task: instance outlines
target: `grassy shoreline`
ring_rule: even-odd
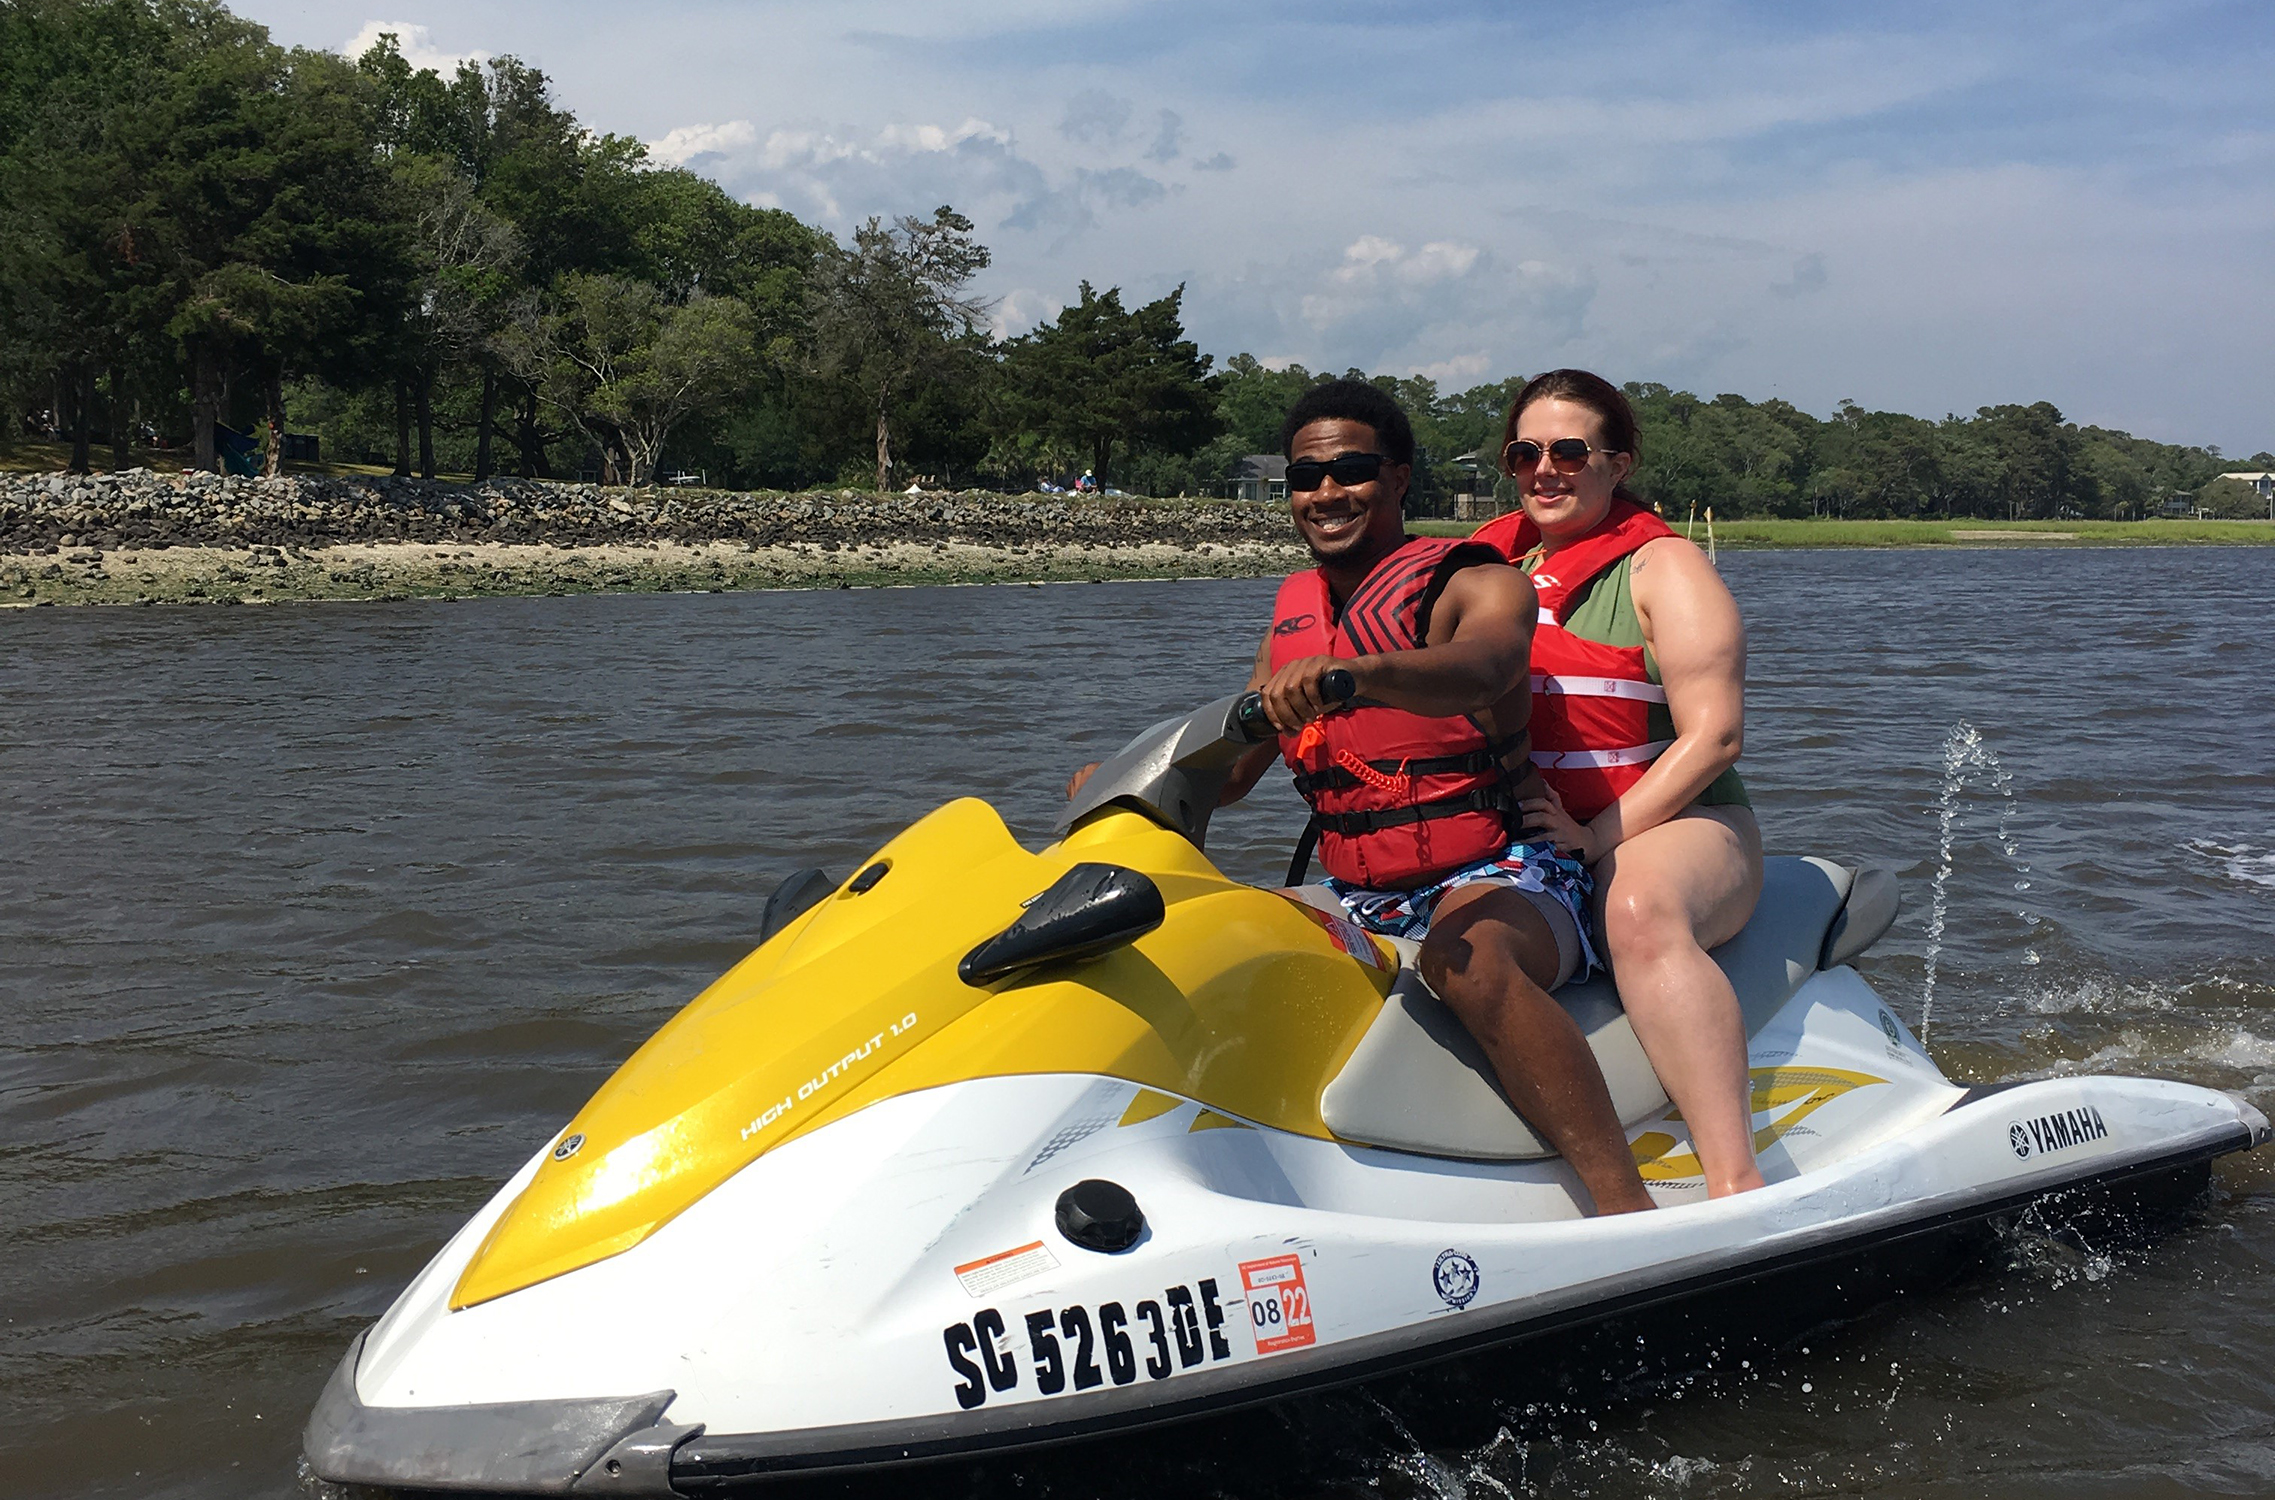
[[[2053,521],[1754,519],[1716,522],[1711,531],[1717,547],[1743,550],[1857,548],[2021,547],[2275,545],[2275,524],[2265,520],[2151,520],[2128,522],[2087,520]],[[1434,535],[1467,535],[1473,523],[1424,521],[1413,528]],[[1677,523],[1675,529],[1705,547],[1710,530],[1703,520],[1692,527]]]

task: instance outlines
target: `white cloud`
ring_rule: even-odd
[[[719,124],[699,124],[675,128],[660,139],[647,143],[650,158],[671,166],[684,166],[699,157],[722,154],[755,146],[758,138],[755,127],[749,120],[734,120]]]
[[[494,55],[482,49],[451,53],[436,45],[427,26],[410,22],[367,20],[342,48],[342,53],[351,60],[359,58],[385,35],[394,34],[400,53],[415,70],[433,69],[448,78],[462,62],[485,63]]]
[[[1376,267],[1401,260],[1406,254],[1403,246],[1376,235],[1363,235],[1344,249],[1344,265],[1333,274],[1335,279],[1346,283],[1368,278]]]
[[[1191,323],[1205,349],[1301,350],[1291,358],[1319,371],[1363,370],[1426,375],[1454,389],[1557,363],[1579,338],[1597,297],[1597,279],[1583,268],[1541,258],[1510,259],[1454,237],[1426,239],[1418,249],[1382,233],[1361,233],[1332,256],[1296,255],[1277,262],[1252,263],[1233,277],[1198,277],[1186,302]]]
[[[1007,147],[1012,142],[1009,133],[977,117],[969,117],[952,129],[926,123],[911,127],[887,126],[878,137],[880,147],[886,150],[898,149],[921,152],[941,152],[951,150],[970,141],[984,141]]]
[[[1493,357],[1482,351],[1473,351],[1429,364],[1416,366],[1405,373],[1437,382],[1442,389],[1451,390],[1465,389],[1486,381],[1493,372]]]
[[[999,340],[1020,336],[1047,322],[1053,321],[1064,310],[1064,304],[1035,288],[1021,287],[1004,294],[996,300],[988,318],[991,335]]]
[[[1341,263],[1325,275],[1323,287],[1302,299],[1302,316],[1315,330],[1326,332],[1335,327],[1389,315],[1409,320],[1442,299],[1435,289],[1466,281],[1485,266],[1481,247],[1450,241],[1431,241],[1415,252],[1383,236],[1364,234],[1345,247]],[[1470,289],[1455,291],[1455,300],[1469,298]]]
[[[767,136],[758,164],[766,171],[811,170],[859,157],[873,161],[878,159],[853,142],[840,139],[825,132],[790,130],[775,130]]]
[[[1419,252],[1398,267],[1399,278],[1413,284],[1423,284],[1466,276],[1478,262],[1481,252],[1478,246],[1446,241],[1426,243]]]

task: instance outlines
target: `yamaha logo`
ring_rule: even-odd
[[[578,1132],[563,1139],[554,1149],[551,1154],[553,1161],[566,1161],[578,1153],[586,1139],[584,1134]]]
[[[2082,1106],[2010,1124],[2009,1142],[2019,1157],[2050,1154],[2106,1139],[2111,1132],[2096,1107]]]

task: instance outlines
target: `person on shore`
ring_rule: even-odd
[[[1326,886],[1355,922],[1376,932],[1419,939],[1421,974],[1480,1043],[1518,1112],[1568,1160],[1600,1214],[1651,1208],[1601,1073],[1577,1024],[1549,992],[1597,963],[1587,928],[1590,881],[1583,864],[1520,832],[1519,803],[1545,792],[1526,759],[1527,671],[1535,610],[1533,585],[1491,548],[1450,539],[1407,536],[1402,513],[1415,451],[1410,422],[1394,401],[1370,383],[1342,379],[1314,387],[1297,400],[1282,425],[1293,523],[1318,565],[1283,582],[1250,679],[1280,737],[1246,756],[1222,794],[1226,804],[1245,796],[1280,755],[1315,814]],[[1324,680],[1339,669],[1356,679],[1349,705],[1328,700]]]
[[[1595,374],[1564,368],[1534,378],[1518,394],[1506,419],[1501,466],[1516,481],[1522,508],[1473,533],[1532,578],[1541,609],[1532,652],[1530,734],[1546,790],[1522,804],[1531,824],[1594,872],[1596,920],[1619,994],[1639,1040],[1690,1131],[1712,1197],[1758,1187],[1746,1038],[1735,992],[1706,951],[1736,935],[1753,910],[1764,879],[1760,831],[1735,767],[1743,742],[1744,627],[1736,602],[1706,557],[1639,503],[1624,484],[1637,462],[1638,426],[1625,394]]]

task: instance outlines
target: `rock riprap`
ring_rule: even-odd
[[[1286,515],[1277,507],[1217,501],[1160,501],[1113,497],[1008,496],[979,492],[874,495],[859,492],[749,493],[679,490],[639,490],[513,479],[470,485],[388,478],[287,477],[271,480],[137,470],[117,474],[19,476],[0,479],[0,552],[39,554],[77,548],[313,546],[352,542],[529,543],[576,546],[660,542],[737,542],[756,547],[962,542],[988,546],[1285,543],[1291,539]]]
[[[0,608],[61,604],[221,604],[577,593],[652,592],[1273,575],[1304,565],[1305,556],[1280,508],[1231,503],[955,493],[877,496],[858,492],[787,494],[638,491],[512,479],[473,487],[389,479],[288,478],[271,481],[128,473],[0,479]]]

